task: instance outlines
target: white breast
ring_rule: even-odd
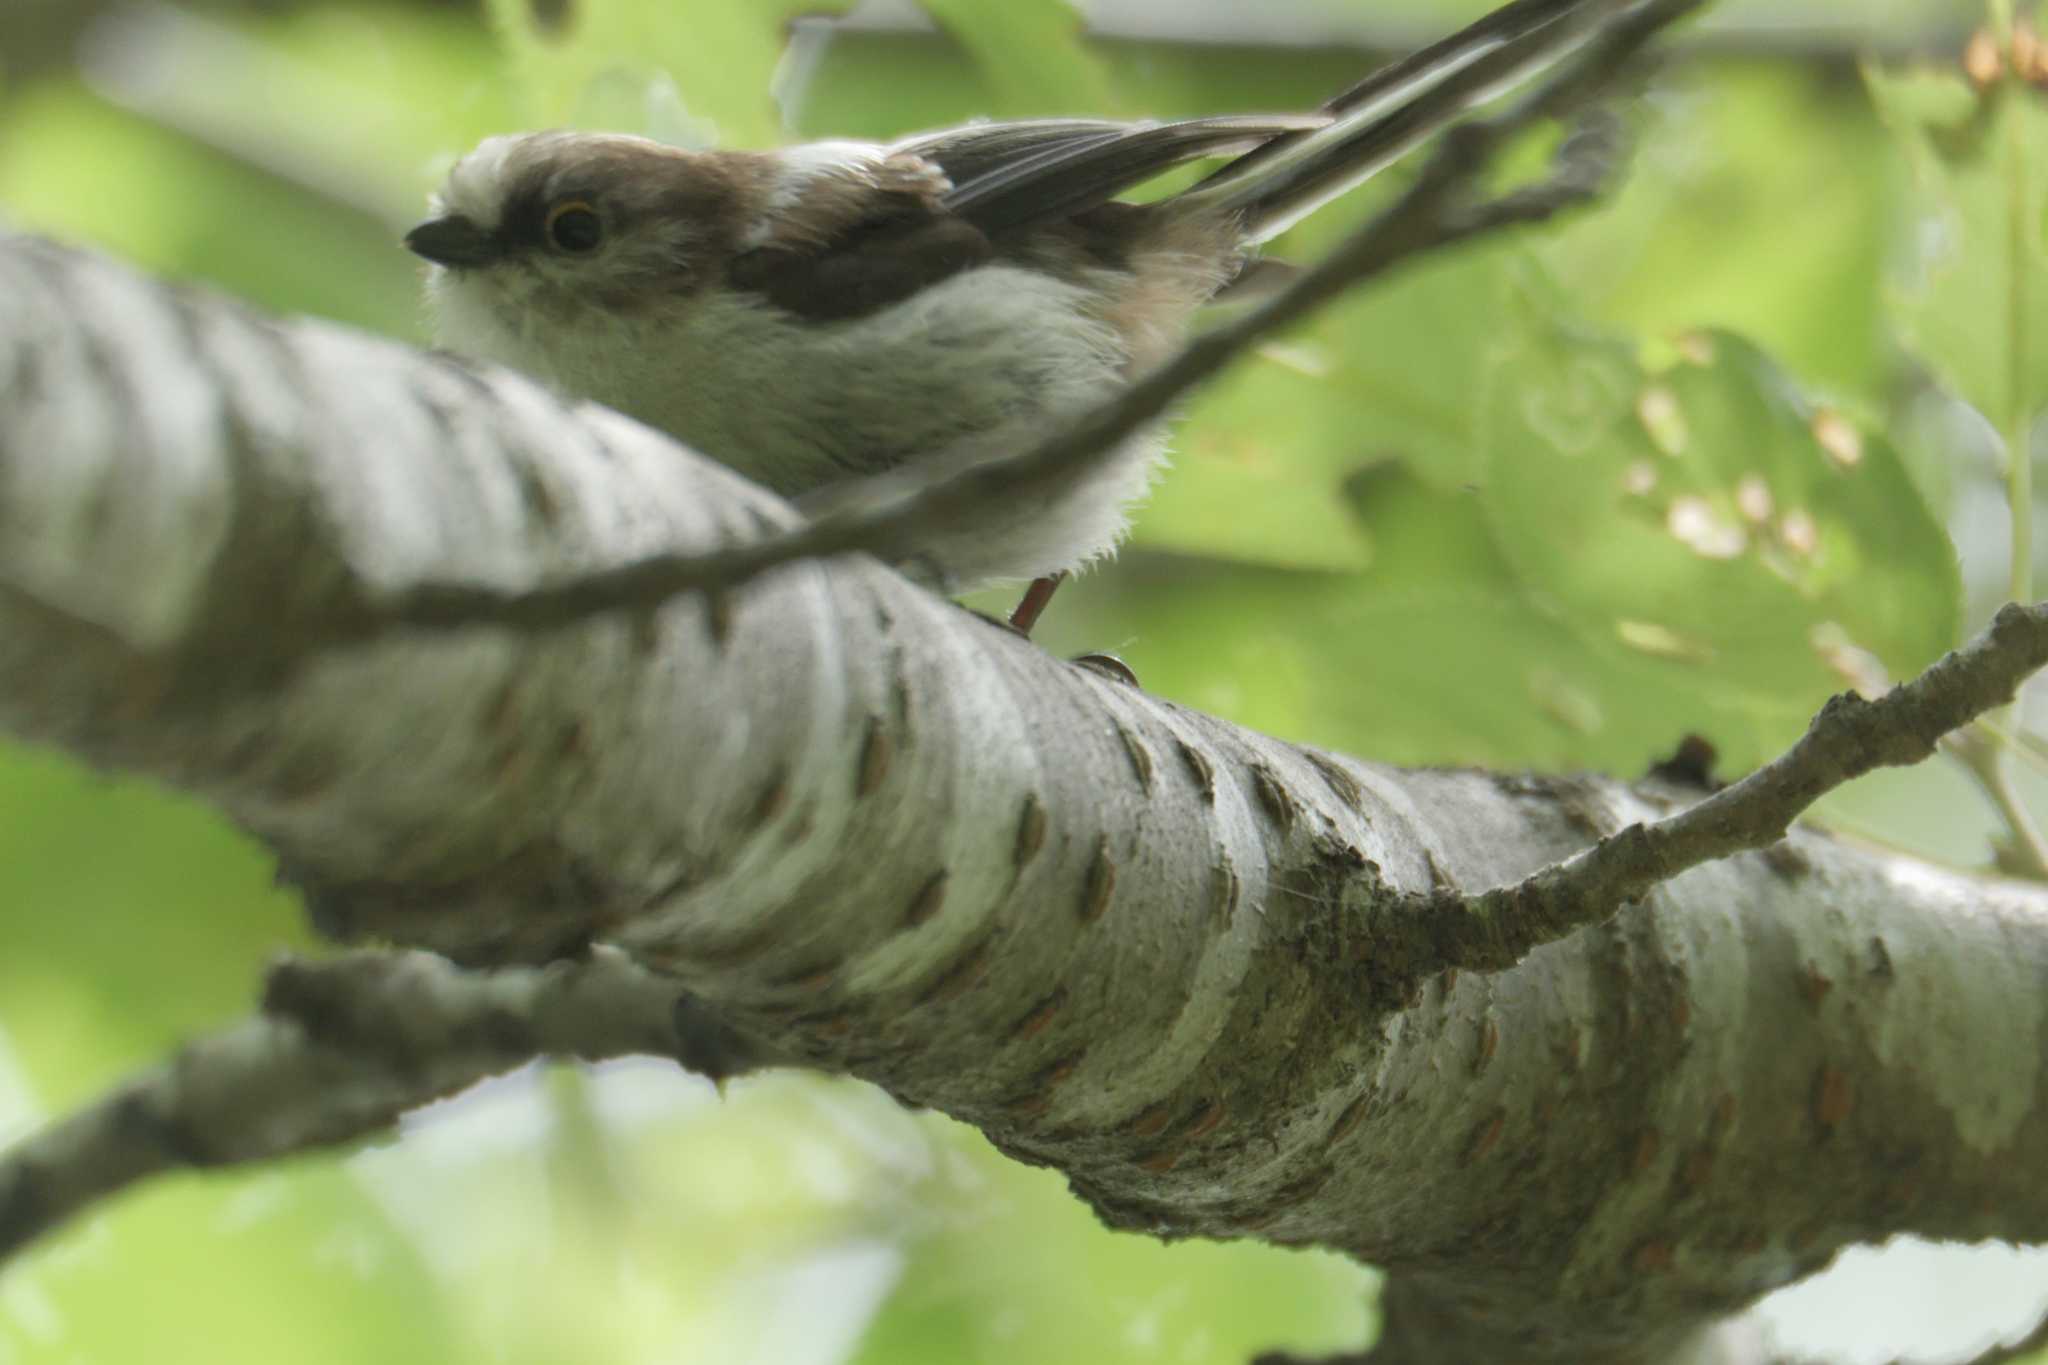
[[[913,465],[951,468],[1019,450],[1048,432],[1061,416],[1082,409],[1120,386],[1130,357],[1116,331],[1091,316],[1089,291],[1034,270],[995,264],[964,272],[874,315],[837,323],[805,323],[762,305],[751,296],[707,290],[662,313],[626,319],[594,312],[557,326],[513,326],[471,280],[450,278],[437,293],[443,343],[536,374],[566,392],[617,407],[786,495],[814,494],[867,473]],[[1162,446],[1157,434],[1147,434],[1097,471],[1046,500],[986,508],[921,552],[956,587],[1075,568],[1112,550],[1126,523],[1125,507],[1144,493]]]

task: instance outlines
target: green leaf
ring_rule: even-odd
[[[51,81],[23,94],[9,110],[7,127],[0,131],[0,199],[11,226],[79,240],[119,253],[147,269],[211,282],[278,311],[309,311],[360,326],[401,334],[417,333],[420,313],[416,269],[397,242],[398,229],[283,185],[258,170],[95,99],[67,81]]]
[[[1358,569],[1373,556],[1359,523],[1340,511],[1345,483],[1360,468],[1394,458],[1436,485],[1454,489],[1473,478],[1477,409],[1472,400],[1483,379],[1520,247],[1495,243],[1423,260],[1243,359],[1218,384],[1198,395],[1174,431],[1175,464],[1137,524],[1137,545],[1288,568]]]
[[[1685,337],[1675,367],[1653,372],[1624,341],[1557,320],[1561,303],[1534,272],[1528,286],[1491,317],[1490,376],[1473,387],[1471,482],[1457,483],[1398,459],[1363,464],[1338,481],[1370,557],[1350,572],[1311,572],[1137,552],[1115,568],[1113,598],[1083,581],[1046,628],[1051,649],[1119,649],[1149,688],[1269,731],[1395,761],[1638,771],[1694,732],[1714,741],[1729,772],[1753,766],[1789,742],[1828,695],[1853,681],[1912,674],[1955,641],[1959,580],[1953,549],[1890,445],[1837,412],[1811,404],[1758,348],[1726,332]]]
[[[1908,272],[1890,295],[1894,319],[1908,344],[1952,392],[2007,432],[2032,420],[2048,405],[2048,271],[2048,105],[2010,80],[1980,94],[1958,73],[1945,71],[1889,72],[1872,67],[1865,75],[1872,97],[1913,169],[1912,207],[1918,220]]]
[[[4,902],[15,908],[0,944],[0,1036],[33,1040],[18,1057],[23,1071],[51,1104],[75,1104],[126,1070],[156,1061],[165,1047],[244,1011],[264,962],[281,948],[307,942],[303,911],[290,893],[275,886],[273,859],[200,802],[136,781],[115,781],[51,753],[0,744],[0,866],[8,869]]]
[[[1959,575],[1952,547],[1890,444],[1841,414],[1810,404],[1758,349],[1729,333],[1700,333],[1683,345],[1681,362],[1662,374],[1647,371],[1629,346],[1578,330],[1524,309],[1514,350],[1502,358],[1489,387],[1483,503],[1515,574],[1600,654],[1653,660],[1666,688],[1748,706],[1814,705],[1841,686],[1860,650],[1896,678],[1914,672],[1953,643],[1958,623]]]
[[[558,22],[537,20],[531,0],[488,0],[488,11],[526,101],[529,126],[573,126],[645,133],[678,142],[770,146],[781,139],[781,120],[770,93],[790,18],[834,9],[811,0],[695,0],[688,4],[644,4],[634,0],[573,0]]]
[[[289,1360],[297,1365],[467,1365],[490,1357],[466,1348],[438,1289],[437,1271],[378,1210],[338,1162],[318,1159],[211,1180],[189,1172],[159,1179],[125,1194],[9,1265],[8,1308],[0,1335],[9,1361],[150,1361],[154,1365],[238,1365]]]
[[[1373,1272],[1332,1253],[1294,1251],[1250,1241],[1170,1243],[1106,1232],[1057,1174],[994,1158],[982,1141],[951,1124],[930,1123],[926,1130],[950,1150],[950,1166],[975,1177],[944,1192],[932,1237],[914,1247],[902,1280],[854,1358],[855,1365],[972,1361],[979,1365],[1035,1365],[1060,1359],[1134,1365],[1167,1361],[1190,1365],[1238,1365],[1265,1350],[1283,1349],[1315,1357],[1357,1349],[1365,1335]]]
[[[1293,572],[1137,552],[1115,566],[1107,592],[1087,578],[1064,594],[1039,635],[1056,653],[1113,648],[1130,661],[1146,688],[1275,734],[1394,762],[1639,772],[1692,731],[1712,736],[1729,767],[1753,765],[1807,718],[1799,702],[1760,708],[1666,687],[1654,660],[1597,652],[1526,590],[1501,552],[1480,499],[1471,488],[1438,488],[1396,462],[1357,472],[1344,498],[1374,548],[1371,567],[1356,573]]]
[[[920,0],[921,7],[966,49],[989,82],[1000,114],[1111,114],[1116,109],[1115,90],[1101,61],[1086,44],[1083,17],[1065,0],[1004,0],[996,5],[983,0]]]
[[[1619,329],[1648,336],[1709,325],[1751,336],[1804,378],[1870,399],[1893,377],[1879,279],[1895,210],[1898,178],[1887,137],[1854,86],[1816,69],[1782,62],[1730,62],[1696,74],[1698,84],[1630,114],[1645,125],[1613,198],[1539,241],[1538,252],[1574,299],[1576,311]]]

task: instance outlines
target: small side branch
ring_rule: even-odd
[[[1653,824],[1632,824],[1571,858],[1516,883],[1468,897],[1449,890],[1404,896],[1373,932],[1372,959],[1399,965],[1398,978],[1381,983],[1396,999],[1416,981],[1449,968],[1502,971],[1538,947],[1600,921],[1688,869],[1738,853],[1767,847],[1783,838],[1794,820],[1826,792],[1879,767],[1910,766],[1928,758],[1944,736],[2012,700],[2023,680],[2048,663],[2048,601],[2030,606],[2006,605],[1981,636],[1939,660],[1916,678],[1874,701],[1849,692],[1832,697],[1791,750],[1695,805]]]
[[[257,1161],[341,1144],[388,1129],[399,1114],[545,1055],[599,1060],[638,1054],[663,1055],[719,1079],[769,1064],[773,1059],[698,1008],[672,981],[638,966],[617,952],[598,948],[587,959],[539,968],[473,972],[423,952],[361,952],[326,961],[283,960],[271,969],[259,1015],[183,1048],[174,1058],[0,1154],[0,1262],[88,1206],[146,1177],[176,1168],[202,1168]]]

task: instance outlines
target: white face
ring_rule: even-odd
[[[695,262],[713,236],[722,188],[694,155],[637,137],[549,132],[492,137],[459,161],[431,202],[435,218],[409,234],[407,244],[430,262],[425,284],[439,342],[450,349],[517,367],[576,393],[601,396],[582,380],[593,370],[603,372],[603,348],[635,317],[671,309],[696,289]]]
[[[432,196],[429,205],[435,217],[459,215],[489,229],[499,227],[513,160],[533,139],[533,135],[502,135],[487,138],[454,164],[441,189]]]

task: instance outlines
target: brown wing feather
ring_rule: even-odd
[[[1141,216],[1109,212],[1114,195],[1183,162],[1253,146],[1284,133],[1325,124],[1325,115],[1234,116],[1167,123],[1121,123],[1093,120],[1043,120],[975,125],[926,134],[897,143],[880,160],[819,169],[766,225],[760,240],[731,262],[727,280],[806,320],[829,321],[857,317],[890,305],[965,269],[1002,256],[1035,257],[1033,230],[1057,228],[1096,265],[1120,262],[1120,235]],[[772,159],[763,158],[762,176],[777,174]]]
[[[728,283],[756,293],[786,311],[809,320],[830,321],[860,316],[906,298],[923,288],[989,257],[992,248],[979,230],[942,210],[940,200],[951,185],[942,169],[923,157],[897,153],[872,161],[825,165],[792,180],[786,164],[769,155],[759,158],[759,193],[773,199],[780,178],[788,199],[758,225],[747,246],[727,267]]]

